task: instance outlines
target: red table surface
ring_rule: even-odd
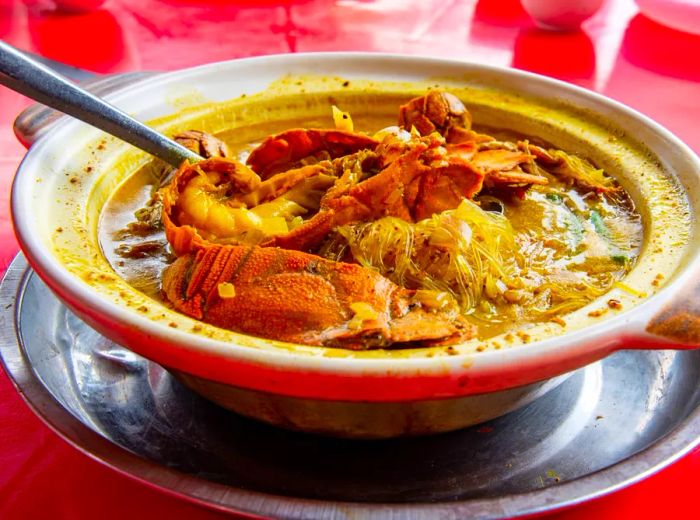
[[[633,0],[607,0],[601,10],[575,33],[555,33],[538,30],[516,0],[309,0],[305,1],[145,0],[107,0],[101,9],[77,15],[53,10],[51,0],[0,0],[0,38],[18,47],[95,72],[110,73],[133,70],[169,70],[220,60],[273,53],[350,50],[430,55],[519,68],[553,76],[606,94],[654,118],[700,153],[700,36],[673,31],[639,14]],[[38,518],[59,519],[92,518],[219,518],[224,516],[141,485],[89,459],[57,437],[31,413],[2,372],[0,382],[0,519]],[[630,488],[551,516],[560,519],[609,518],[699,518],[697,490],[700,479],[700,449],[664,470]],[[7,206],[11,181],[24,152],[12,134],[12,119],[29,101],[5,89],[0,90],[0,267],[3,272],[17,250]]]

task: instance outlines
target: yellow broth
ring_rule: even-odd
[[[364,223],[348,226],[344,233],[333,233],[317,252],[334,260],[347,259],[347,247],[354,245],[355,261],[378,270],[392,281],[413,289],[437,289],[457,294],[461,312],[470,321],[478,326],[479,338],[484,339],[520,328],[525,324],[560,320],[560,316],[580,308],[606,292],[633,267],[641,247],[643,235],[641,219],[627,195],[622,192],[609,196],[578,190],[549,174],[547,186],[531,186],[522,198],[494,191],[475,197],[482,209],[492,209],[502,213],[512,227],[515,253],[499,260],[503,271],[496,277],[473,279],[483,286],[467,288],[468,296],[463,299],[450,281],[440,280],[439,272],[419,271],[427,277],[396,277],[396,266],[377,258],[371,243],[363,256],[360,243],[350,244],[348,238]],[[138,233],[123,232],[134,220],[134,214],[145,206],[159,185],[162,170],[154,164],[147,164],[122,183],[104,207],[98,231],[102,250],[114,271],[136,289],[161,302],[160,283],[162,271],[173,259],[161,229]],[[259,140],[267,135],[295,127],[332,127],[330,118],[266,122],[217,134],[226,143],[236,159],[243,160]],[[356,129],[370,133],[395,123],[395,118],[381,115],[354,117]],[[483,130],[502,140],[516,140],[524,137],[490,128]],[[144,243],[152,245],[141,255],[123,255],[124,251]],[[546,146],[535,137],[529,140]],[[445,273],[446,266],[434,263]],[[480,236],[476,232],[472,238],[478,241]]]

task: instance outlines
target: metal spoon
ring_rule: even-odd
[[[0,40],[0,83],[24,95],[89,124],[125,141],[161,159],[171,165],[178,167],[186,160],[193,162],[203,160],[200,156],[129,116],[120,110],[101,99],[82,89],[64,77],[4,42]]]

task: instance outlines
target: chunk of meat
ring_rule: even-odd
[[[174,140],[204,158],[221,157],[229,157],[230,153],[226,144],[222,141],[210,134],[195,130],[191,130],[180,133],[174,136]]]
[[[472,164],[484,172],[485,176],[484,185],[488,187],[498,187],[516,185],[528,185],[535,184],[545,185],[549,182],[545,176],[530,174],[522,171],[519,167],[523,164],[527,163],[536,157],[520,151],[514,151],[503,149],[488,149],[476,153],[472,159]]]
[[[389,160],[385,156],[383,162],[392,161],[378,173],[356,184],[342,182],[342,177],[321,201],[321,208],[318,214],[288,234],[275,237],[263,245],[308,251],[317,246],[334,227],[358,221],[374,220],[387,216],[393,216],[412,222],[424,219],[442,211],[455,208],[465,198],[471,198],[480,191],[484,177],[483,172],[472,165],[468,158],[456,153],[450,154],[444,146],[444,139],[431,134],[405,145],[402,153],[396,154],[396,147],[387,147]],[[383,148],[378,148],[380,156]]]
[[[171,182],[159,192],[163,202],[162,218],[167,238],[178,256],[211,243],[233,243],[256,244],[274,235],[285,234],[289,231],[287,221],[296,216],[318,210],[321,197],[335,181],[334,170],[328,162],[305,166],[279,174],[262,182],[258,175],[245,165],[232,159],[222,158],[211,158],[192,165],[184,164],[175,174]]]
[[[453,127],[469,130],[471,126],[471,116],[462,102],[455,95],[439,90],[431,90],[426,95],[412,99],[405,104],[400,106],[398,122],[400,127],[409,130],[413,127],[423,136],[436,132],[445,137]]]

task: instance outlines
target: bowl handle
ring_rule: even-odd
[[[38,103],[30,106],[19,114],[14,123],[13,130],[20,143],[28,148],[41,137],[48,132],[63,114],[57,111]],[[102,97],[118,90],[137,81],[153,76],[157,72],[145,71],[137,71],[121,74],[96,77],[81,82],[81,86],[95,95]]]
[[[673,299],[665,303],[652,317],[647,324],[645,330],[648,333],[685,346],[685,348],[700,348],[700,275],[687,286],[675,295]]]
[[[661,349],[673,349],[686,350],[700,348],[700,271],[696,269],[694,274],[687,280],[683,280],[684,284],[674,283],[674,287],[667,288],[665,301],[648,306],[649,312],[644,312],[640,307],[637,320],[627,325],[627,333],[622,333],[625,337],[624,348]]]

